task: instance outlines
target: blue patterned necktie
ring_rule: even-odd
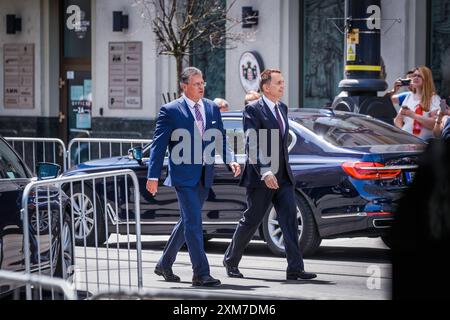
[[[201,133],[201,136],[203,136],[205,129],[204,125],[204,121],[201,113],[199,109],[200,105],[196,103],[194,106],[195,113],[196,119],[196,121],[198,125],[198,127]]]
[[[285,129],[284,131],[283,121],[282,121],[278,106],[278,104],[275,104],[275,112],[278,124],[281,132],[281,136],[284,137],[284,133]]]

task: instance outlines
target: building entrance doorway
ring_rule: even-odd
[[[92,27],[91,16],[91,0],[63,0],[60,9],[60,32],[61,36],[60,61],[60,78],[59,83],[60,91],[60,110],[59,114],[60,130],[60,135],[66,143],[72,139],[78,137],[89,137],[91,129],[92,107],[91,47],[91,31]]]

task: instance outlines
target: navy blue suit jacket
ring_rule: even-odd
[[[287,115],[288,109],[286,105],[280,102],[279,108],[285,124],[284,134],[279,136],[278,149],[271,145],[271,138],[272,130],[279,130],[279,126],[277,121],[270,109],[265,103],[262,97],[260,99],[246,106],[243,115],[243,123],[244,133],[248,130],[254,130],[257,132],[262,129],[267,129],[267,143],[262,143],[258,137],[256,145],[251,142],[247,136],[245,148],[247,156],[245,165],[240,182],[241,186],[252,188],[266,187],[265,183],[262,179],[262,173],[271,169],[271,163],[264,163],[260,157],[260,150],[266,156],[272,157],[279,156],[279,168],[286,168],[287,177],[294,186],[295,182],[289,163],[288,146],[289,127]],[[284,172],[273,172],[278,180]],[[257,159],[250,160],[250,154],[257,155]]]
[[[182,97],[161,107],[157,122],[153,140],[150,151],[150,157],[148,171],[148,178],[160,178],[167,147],[169,148],[169,172],[164,184],[168,186],[196,186],[200,180],[202,175],[202,156],[199,154],[200,148],[194,148],[194,143],[191,143],[190,150],[182,150],[190,153],[190,163],[174,163],[174,159],[172,155],[172,151],[182,139],[174,139],[177,141],[172,141],[171,137],[176,129],[183,129],[188,131],[193,142],[195,137],[200,138],[199,131],[196,125],[195,120],[185,100]],[[234,155],[228,145],[219,108],[215,103],[207,99],[202,99],[205,109],[205,132],[209,129],[215,129],[221,132],[221,137],[223,145],[217,152],[222,156],[224,163],[228,164],[235,160]],[[205,164],[204,186],[209,187],[213,184],[214,164]],[[202,154],[208,144],[214,143],[214,138],[209,141],[200,141]],[[174,156],[183,156],[185,152],[180,152]]]

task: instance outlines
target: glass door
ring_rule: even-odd
[[[61,73],[60,75],[61,103],[59,120],[61,125],[61,136],[67,142],[74,138],[81,137],[89,137],[92,126],[92,88],[91,65],[91,0],[64,0],[60,9],[61,23]]]
[[[81,135],[90,136],[91,124],[92,98],[92,88],[91,71],[76,71],[72,70],[66,72],[73,74],[66,80],[68,93],[67,97],[68,115],[69,139],[70,140]]]
[[[329,18],[344,18],[345,14],[344,9],[344,0],[303,0],[302,16],[303,22],[303,30],[301,33],[303,37],[303,45],[301,52],[303,52],[303,86],[302,84],[303,101],[302,106],[319,108],[331,103],[336,95],[340,93],[338,86],[343,77],[344,37]],[[336,24],[342,27],[344,20],[337,20]]]

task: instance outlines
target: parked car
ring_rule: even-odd
[[[21,272],[25,271],[24,242],[24,236],[23,221],[21,216],[23,189],[33,180],[56,177],[58,173],[59,165],[44,163],[39,164],[38,170],[39,174],[37,178],[32,176],[31,171],[8,143],[0,136],[0,269],[4,270]],[[70,231],[70,214],[69,197],[63,193],[61,195],[62,207],[66,209],[62,232],[60,232],[59,196],[58,189],[54,188],[39,189],[30,195],[28,204],[29,214],[29,228],[28,232],[30,241],[30,271],[35,272],[40,269],[42,274],[62,277],[64,263],[67,271],[72,264],[73,258],[73,246],[72,235]],[[18,285],[0,280],[0,296],[6,295],[15,289]],[[51,212],[51,223],[49,223],[49,207]],[[64,256],[61,255],[61,245],[63,246]],[[35,213],[38,206],[39,216]],[[51,242],[48,235],[51,234]]]
[[[347,237],[381,237],[389,246],[388,230],[391,225],[398,202],[413,179],[419,154],[424,150],[425,142],[395,127],[368,116],[325,109],[299,109],[289,111],[289,136],[290,163],[297,183],[295,187],[299,226],[299,241],[305,255],[313,255],[323,239]],[[150,148],[146,146],[142,153],[142,160],[139,150],[134,149],[129,155],[90,161],[81,164],[69,170],[64,176],[128,168],[134,170],[139,179],[142,234],[168,235],[179,218],[179,210],[175,192],[162,184],[167,174],[165,169],[159,183],[159,191],[154,198],[145,189]],[[216,237],[231,237],[240,218],[246,208],[245,189],[238,185],[238,180],[219,160],[216,166],[214,183],[202,212],[205,239]],[[99,239],[106,241],[105,228],[125,230],[126,226],[123,206],[125,195],[123,186],[116,191],[110,186],[105,190],[99,185],[96,189],[97,221],[105,221],[105,203],[110,225],[98,225]],[[272,252],[278,255],[284,254],[284,245],[282,233],[278,223],[276,211],[270,207],[255,237],[265,241]],[[81,235],[79,242],[85,234],[92,245],[94,238],[93,195],[92,188],[88,186],[83,199],[88,202],[85,212],[81,210],[76,214],[81,218],[87,213],[89,223],[75,232]],[[242,112],[228,112],[221,115],[229,138],[243,141]],[[244,146],[242,142],[234,149],[241,164],[245,162]],[[79,187],[72,196],[76,200],[82,198]],[[116,198],[120,200],[118,205],[109,205]],[[129,195],[134,190],[128,190]]]

